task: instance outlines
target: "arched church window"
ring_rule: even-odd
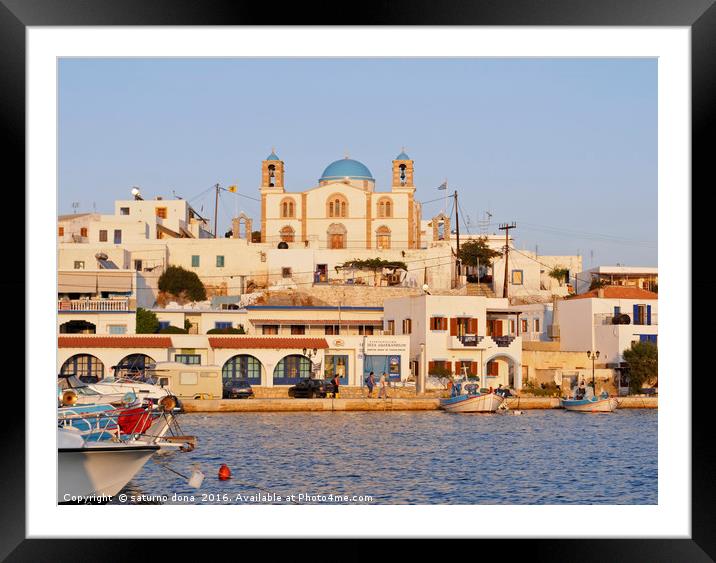
[[[289,198],[282,200],[281,205],[281,218],[291,218],[295,217],[295,204],[293,200]]]
[[[382,218],[389,217],[393,217],[393,210],[392,201],[388,198],[382,198],[378,203],[378,216]]]
[[[329,198],[327,208],[327,217],[348,217],[348,205],[347,201],[345,197],[341,195],[334,195]]]

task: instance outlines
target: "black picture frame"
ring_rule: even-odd
[[[266,3],[176,0],[0,0],[0,121],[7,141],[3,150],[6,171],[14,172],[15,185],[25,184],[25,39],[27,26],[240,25],[369,25],[554,26],[683,26],[692,29],[692,187],[705,183],[711,157],[709,147],[714,135],[713,103],[716,98],[716,7],[713,0],[623,0],[609,3],[590,0],[564,0],[449,1],[411,0],[352,5],[323,2],[312,4],[298,3],[270,11]],[[710,561],[716,558],[716,535],[712,533],[716,519],[714,464],[709,455],[710,447],[692,447],[692,530],[691,539],[481,540],[479,557],[524,555],[532,560],[569,561]],[[26,540],[25,521],[25,473],[24,399],[12,401],[19,412],[6,413],[3,436],[0,481],[3,501],[0,510],[0,558],[9,561],[82,561],[154,558],[188,553],[183,541],[174,539],[169,552],[156,540],[146,540],[131,547],[126,540]],[[692,399],[692,444],[710,444],[708,422],[701,413],[708,413],[707,395],[694,392]],[[19,270],[10,280],[4,276],[0,281],[5,296],[24,294],[24,272]],[[15,242],[6,249],[10,263],[25,264],[25,247]],[[273,541],[264,548],[272,550],[272,558],[295,550],[297,545]],[[230,540],[206,539],[205,555],[222,553]],[[17,340],[16,349],[24,345],[24,332],[16,323],[6,335]],[[23,193],[15,189],[16,202],[12,209],[17,216],[25,207]],[[712,281],[695,282],[694,293],[713,287]],[[706,344],[705,337],[694,332],[693,345]],[[679,377],[691,376],[689,366]],[[464,543],[458,541],[450,545],[456,550]],[[377,544],[372,544],[370,550],[383,549]],[[18,311],[16,318],[24,318],[24,312]],[[700,223],[694,215],[692,225]]]

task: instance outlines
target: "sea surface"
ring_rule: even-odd
[[[153,504],[637,504],[657,504],[657,409],[623,409],[610,414],[587,414],[553,410],[526,410],[521,416],[447,413],[440,411],[414,412],[239,413],[187,414],[179,417],[183,432],[199,437],[195,451],[155,455],[123,491],[126,503]],[[196,468],[206,475],[199,490],[188,485],[188,478]],[[222,463],[232,471],[232,478],[222,482],[217,476]]]

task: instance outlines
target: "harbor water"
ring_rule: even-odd
[[[555,410],[523,411],[522,416],[452,414],[439,411],[417,412],[333,412],[185,414],[180,419],[183,432],[199,437],[195,451],[155,455],[123,491],[123,503],[238,504],[243,503],[298,504],[657,504],[657,409],[622,409],[610,414],[584,414]],[[186,478],[197,468],[206,475],[200,489],[189,488]],[[216,472],[225,463],[233,473],[232,479],[220,481]]]

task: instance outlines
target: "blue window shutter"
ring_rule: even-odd
[[[639,322],[638,309],[638,305],[635,304],[633,307],[633,324],[636,324],[634,325],[640,324]]]
[[[619,315],[620,315],[620,306],[615,306],[614,309],[614,315],[615,317]]]
[[[646,323],[647,325],[651,325],[651,305],[647,305],[646,319]]]

